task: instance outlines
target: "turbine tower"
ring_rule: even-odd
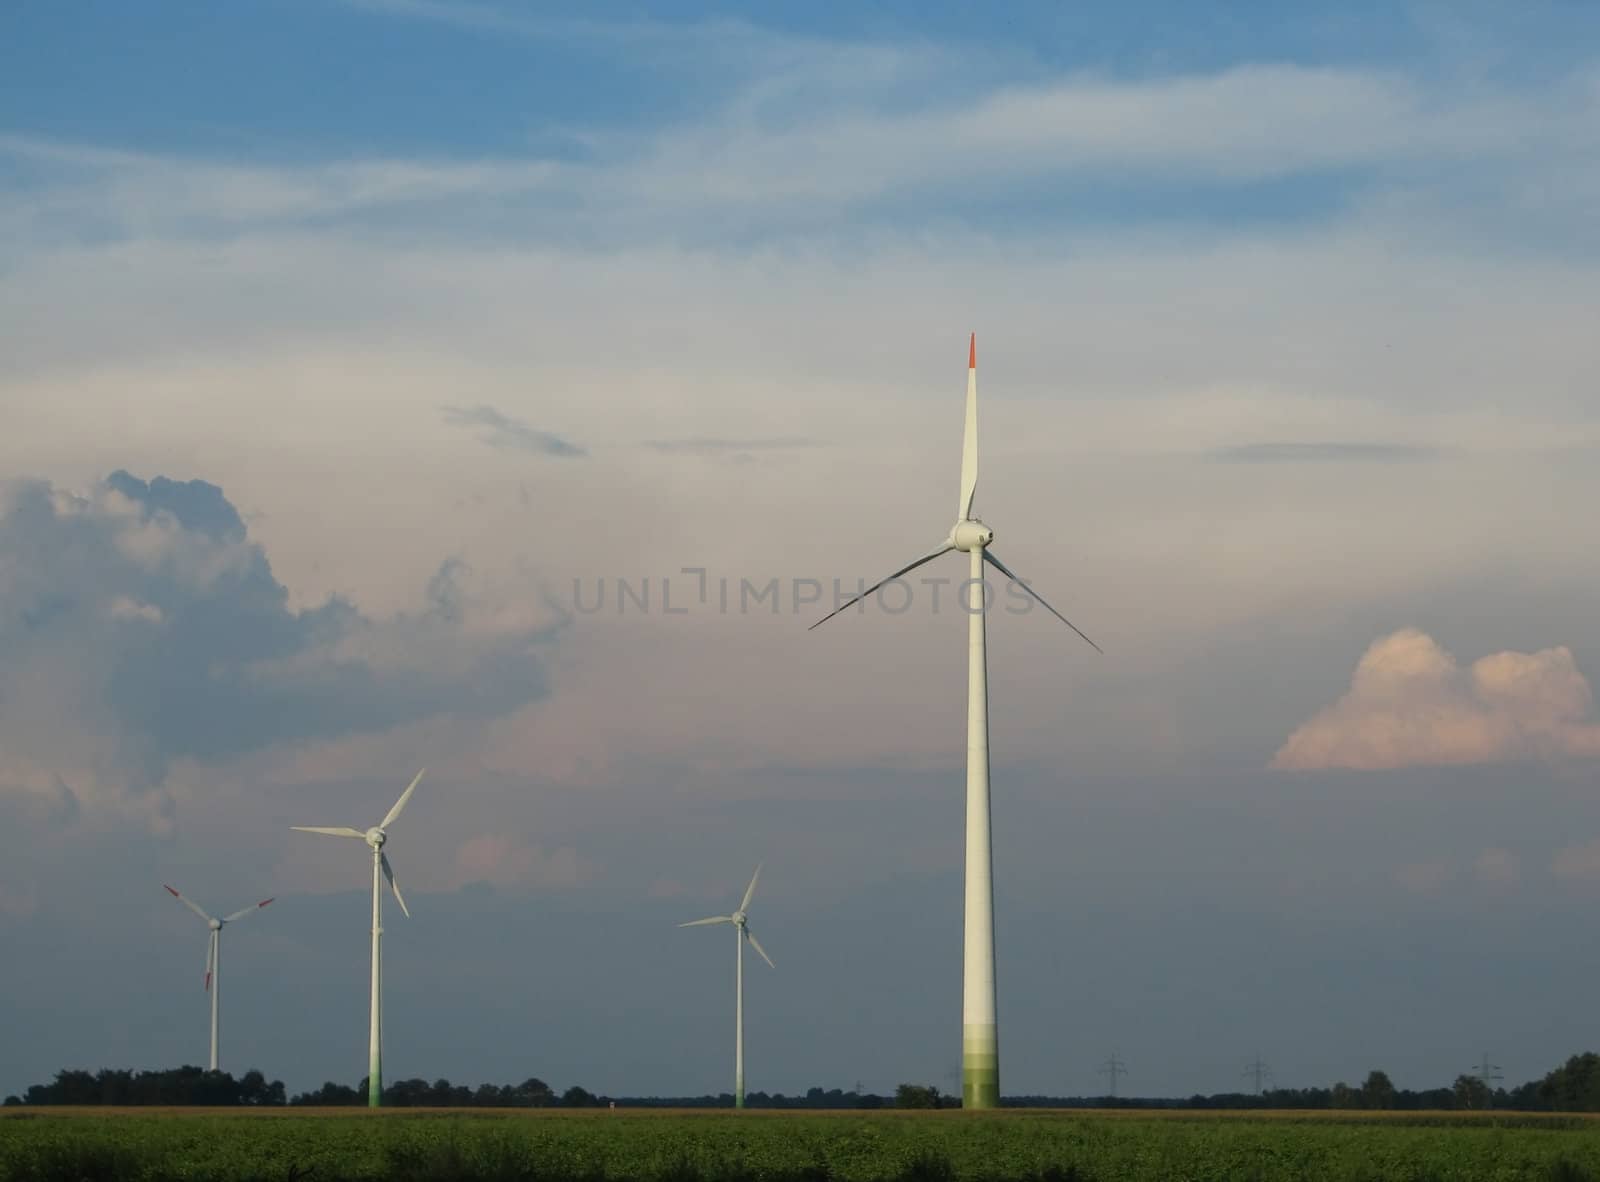
[[[219,1071],[219,1003],[220,981],[220,932],[225,925],[237,921],[270,904],[274,898],[269,898],[221,918],[213,917],[194,902],[169,885],[163,884],[166,890],[207,923],[209,928],[205,981],[205,989],[210,995],[210,1040],[209,1071]]]
[[[994,531],[971,513],[978,479],[978,446],[975,333],[969,341],[969,366],[957,521],[942,545],[885,577],[810,626],[812,630],[883,586],[954,549],[970,555],[970,579],[962,585],[968,616],[969,673],[964,910],[962,1078],[963,1108],[993,1108],[1000,1101],[993,923],[993,889],[988,737],[986,637],[987,588],[984,579],[986,561],[1099,652],[1099,647],[1022,580],[991,551]],[[974,589],[978,594],[977,604],[970,603]]]
[[[745,1105],[744,1064],[743,993],[743,947],[746,940],[771,967],[776,967],[759,942],[749,930],[747,913],[761,868],[758,864],[738,909],[731,915],[710,917],[678,925],[684,927],[731,923],[736,929],[735,1080],[735,1107],[742,1109]]]
[[[372,850],[371,974],[369,1044],[368,1107],[380,1107],[382,1095],[381,1043],[382,1023],[382,1005],[381,992],[382,880],[386,879],[403,913],[409,918],[409,913],[384,849],[387,839],[387,829],[399,816],[426,772],[423,768],[415,777],[379,824],[364,831],[348,827],[322,827],[292,826],[295,830],[364,840]]]

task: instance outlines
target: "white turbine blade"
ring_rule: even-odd
[[[227,923],[234,922],[257,911],[273,902],[274,898],[269,898],[224,917],[223,922]]]
[[[409,918],[409,911],[398,886],[389,861],[386,854],[380,854],[380,860],[383,872],[388,881],[392,891],[404,914]]]
[[[747,927],[744,931],[744,934],[754,948],[771,967],[775,968],[775,965],[757,940]]]
[[[204,981],[204,988],[206,992],[210,992],[214,969],[217,932],[214,930],[208,933],[206,967]]]
[[[165,889],[192,911],[207,922],[211,921],[212,917],[194,902],[167,884],[163,884]]]
[[[962,457],[960,502],[958,520],[966,520],[970,518],[978,477],[978,443],[975,338],[974,332],[969,341],[969,369]]]
[[[425,774],[426,769],[421,769],[410,784],[401,795],[378,827],[385,829],[397,819]]]
[[[365,840],[366,834],[362,831],[348,827],[322,827],[290,826],[294,830]]]
[[[715,916],[677,925],[681,927],[698,926],[733,922],[732,916]]]
[[[937,558],[955,547],[947,543],[937,549],[917,559],[882,579],[814,623],[807,630],[813,630],[857,602],[864,599],[886,583],[903,575]]]
[[[1092,640],[1007,567],[986,547],[983,552],[985,559],[992,564],[1016,584],[1076,633],[1087,643],[1097,651],[1103,654],[1103,650]]]
[[[763,863],[758,865],[747,888],[740,906],[739,910],[744,911],[748,910]]]

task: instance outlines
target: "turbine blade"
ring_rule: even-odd
[[[360,839],[365,840],[365,832],[348,827],[322,827],[290,826],[293,830]]]
[[[715,916],[677,925],[683,927],[708,925],[734,922],[731,916]]]
[[[747,927],[743,930],[745,936],[754,948],[769,965],[775,969],[775,965],[757,940]]]
[[[758,865],[747,888],[740,906],[739,910],[746,911],[750,904],[763,863]]]
[[[1070,628],[1095,650],[1103,654],[1104,650],[1051,605],[1011,570],[986,547],[983,552],[984,558],[1048,610],[1059,620]]]
[[[961,486],[958,520],[966,520],[970,518],[978,477],[978,440],[975,338],[974,332],[969,341],[969,369],[962,457]]]
[[[417,774],[399,798],[380,824],[379,828],[386,828],[397,819],[425,774],[426,769],[421,769]]]
[[[269,898],[224,917],[223,922],[227,923],[236,921],[257,911],[273,902],[274,898]]]
[[[380,854],[380,860],[383,872],[390,886],[396,900],[399,904],[404,914],[409,918],[409,911],[398,886],[390,863],[386,854]]]
[[[882,579],[814,623],[807,630],[813,630],[857,602],[864,599],[886,583],[903,575],[937,558],[954,548],[948,542],[937,549],[917,559]]]
[[[204,982],[204,989],[206,993],[210,991],[214,971],[217,931],[214,930],[208,933],[208,946]]]
[[[194,902],[167,884],[163,884],[164,888],[193,912],[209,923],[213,918]]]

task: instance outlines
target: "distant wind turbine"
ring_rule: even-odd
[[[205,989],[210,995],[210,1042],[209,1071],[219,1071],[220,932],[225,925],[239,920],[270,904],[274,898],[269,898],[221,918],[213,917],[194,902],[169,885],[163,884],[166,890],[207,923],[209,927],[205,982]]]
[[[684,927],[730,923],[736,928],[736,993],[735,1106],[742,1109],[745,1105],[744,1066],[743,994],[743,977],[742,962],[744,942],[748,941],[756,951],[771,967],[776,967],[759,942],[749,930],[747,912],[762,868],[758,865],[738,909],[731,915],[710,917],[678,925]]]
[[[387,839],[387,829],[399,816],[425,774],[424,768],[413,779],[378,826],[363,831],[348,827],[322,827],[292,826],[295,830],[363,840],[370,846],[373,856],[372,887],[371,964],[368,1094],[368,1107],[380,1107],[382,1098],[381,1061],[382,1006],[381,995],[382,878],[386,878],[403,913],[409,918],[409,913],[384,849]]]
[[[989,551],[995,533],[972,513],[978,474],[978,446],[975,335],[969,341],[969,366],[957,521],[942,545],[884,578],[811,625],[813,629],[890,582],[955,549],[970,554],[970,580],[963,585],[969,616],[969,683],[967,765],[963,987],[962,1091],[964,1108],[992,1108],[999,1103],[999,1081],[993,924],[993,888],[987,704],[985,561],[998,570],[1099,652],[1099,647]],[[969,603],[974,590],[980,595],[976,605]]]

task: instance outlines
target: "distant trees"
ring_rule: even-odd
[[[1436,1109],[1600,1112],[1600,1054],[1588,1052],[1573,1056],[1541,1078],[1509,1090],[1491,1090],[1479,1076],[1459,1074],[1451,1086],[1417,1091],[1398,1089],[1384,1070],[1372,1070],[1358,1088],[1341,1081],[1327,1087],[1269,1089],[1263,1094],[1229,1092],[1180,1098],[1008,1096],[1002,1102],[1009,1107],[1134,1107],[1138,1108],[1422,1110]],[[353,1087],[330,1081],[315,1089],[286,1098],[284,1084],[252,1069],[237,1079],[230,1074],[187,1066],[161,1071],[64,1069],[50,1083],[34,1085],[5,1099],[5,1105],[143,1105],[241,1107],[298,1106],[354,1106],[366,1103],[366,1080]],[[384,1105],[399,1107],[527,1108],[535,1107],[603,1108],[613,1100],[574,1084],[559,1094],[540,1078],[530,1077],[515,1085],[453,1085],[447,1080],[401,1079],[385,1088]],[[960,1098],[942,1095],[937,1087],[902,1082],[892,1097],[817,1087],[793,1096],[758,1091],[747,1094],[747,1107],[775,1109],[873,1109],[890,1105],[911,1109],[958,1107]],[[693,1097],[618,1097],[617,1107],[732,1108],[731,1093]]]
[[[903,1083],[897,1087],[895,1101],[896,1107],[907,1109],[936,1109],[942,1106],[942,1098],[938,1088],[934,1086],[926,1086]]]
[[[1572,1056],[1565,1063],[1548,1074],[1537,1086],[1536,1093],[1538,1100],[1548,1107],[1564,1111],[1600,1112],[1600,1056],[1592,1052]]]
[[[364,1094],[351,1087],[329,1081],[318,1090],[295,1095],[288,1103],[293,1106],[351,1106],[362,1102]]]
[[[1489,1107],[1491,1096],[1490,1090],[1482,1079],[1474,1075],[1460,1074],[1451,1089],[1456,1108],[1472,1110],[1481,1110]]]
[[[396,1080],[384,1088],[383,1104],[389,1107],[470,1107],[493,1108],[542,1107],[555,1105],[558,1101],[552,1089],[540,1079],[531,1077],[517,1085],[482,1084],[475,1089],[465,1085],[454,1085],[442,1078],[431,1082],[418,1078]],[[364,1078],[355,1089],[329,1082],[317,1091],[295,1096],[289,1104],[315,1106],[364,1104],[367,1092]],[[568,1090],[568,1096],[578,1093],[588,1098],[584,1106],[602,1102],[580,1087]]]
[[[17,1102],[32,1105],[77,1105],[260,1106],[285,1104],[285,1090],[282,1081],[268,1082],[260,1071],[251,1070],[240,1080],[225,1072],[211,1072],[193,1065],[162,1071],[139,1071],[106,1068],[94,1073],[84,1070],[61,1070],[51,1084],[31,1085]]]
[[[1362,1108],[1381,1110],[1395,1108],[1396,1090],[1388,1075],[1380,1070],[1372,1070],[1369,1074],[1361,1089],[1360,1099]]]

